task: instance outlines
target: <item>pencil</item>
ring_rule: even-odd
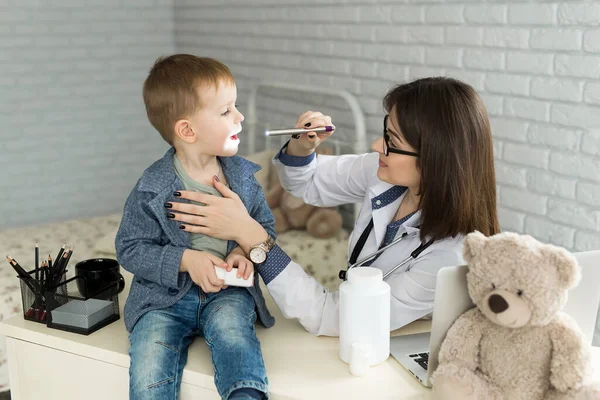
[[[38,293],[33,283],[31,282],[32,278],[20,265],[17,261],[7,254],[6,257],[9,263],[21,278],[24,283],[29,287],[34,294],[35,295],[39,294]]]
[[[57,284],[57,276],[59,276],[60,270],[61,270],[67,255],[68,251],[68,250],[64,252],[63,251],[61,257],[57,259],[55,263],[52,271],[51,280],[52,284],[55,285]]]
[[[66,243],[65,243],[59,252],[60,256],[55,260],[53,270],[53,272],[55,275],[62,266],[67,256],[68,250],[68,248],[66,248]]]
[[[43,277],[44,269],[47,265],[45,259],[40,266],[40,279],[38,282],[40,286],[39,297],[37,296],[32,306],[35,310],[36,319],[41,321],[44,317],[43,312],[44,314],[45,307],[43,299],[44,288]]]
[[[60,283],[68,262],[71,253],[71,249],[67,249],[63,254],[60,260],[60,264],[59,266],[55,266],[55,272],[53,278],[53,284],[56,285]]]
[[[21,277],[26,278],[30,278],[29,274],[24,270],[16,260],[9,255],[5,255],[9,263]]]
[[[65,252],[64,261],[62,265],[61,264],[61,269],[60,269],[57,281],[57,284],[61,282],[64,274],[65,274],[70,259],[73,251],[73,250],[72,246]]]
[[[35,249],[35,279],[38,280],[39,280],[39,246],[37,241],[36,240]]]
[[[59,265],[57,265],[60,260],[66,246],[66,241],[59,250],[57,257],[55,259],[55,269],[57,266]]]
[[[69,252],[66,260],[63,269],[66,270],[68,263],[69,262],[73,252],[73,248],[72,245],[69,249]]]
[[[48,257],[48,261],[46,271],[46,280],[48,275],[49,272],[52,268],[53,264],[53,260],[50,254]]]

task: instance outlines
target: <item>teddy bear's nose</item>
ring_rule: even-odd
[[[508,304],[503,297],[497,294],[493,294],[488,300],[489,308],[490,306],[491,311],[497,314],[500,313],[504,311],[508,308]]]

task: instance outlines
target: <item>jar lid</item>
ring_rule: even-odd
[[[349,270],[348,273],[348,280],[352,285],[371,286],[377,284],[383,280],[383,275],[381,270],[376,268],[370,267],[357,267]]]

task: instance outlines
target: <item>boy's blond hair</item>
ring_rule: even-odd
[[[212,58],[200,57],[188,54],[176,54],[166,57],[159,57],[155,62],[144,83],[143,90],[143,96],[148,118],[153,127],[158,131],[166,142],[173,146],[174,132],[174,123],[183,118],[189,118],[201,105],[198,88],[208,85],[218,86],[221,82],[233,84],[234,80],[230,70],[226,65]]]

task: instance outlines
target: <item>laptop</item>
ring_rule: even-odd
[[[582,278],[577,286],[568,292],[568,299],[566,304],[562,311],[575,320],[587,342],[592,343],[596,324],[596,320],[600,299],[600,250],[575,253],[572,253],[577,260],[581,268],[581,274]]]
[[[432,386],[430,377],[437,367],[437,356],[442,342],[447,332],[457,318],[466,311],[474,306],[469,296],[466,279],[468,267],[464,266],[445,267],[439,270],[436,280],[436,287],[431,332],[401,336],[391,338],[390,347],[390,354],[421,383],[428,387]]]
[[[441,268],[437,276],[431,332],[419,334],[400,336],[391,338],[390,349],[391,355],[421,383],[428,388],[432,386],[430,378],[437,367],[439,350],[447,332],[457,318],[463,313],[474,306],[468,294],[466,276],[469,267],[463,266]],[[591,344],[596,324],[596,317],[600,300],[600,251],[588,251],[590,252],[573,253],[581,268],[582,278],[578,286],[569,291],[567,303],[562,311],[574,319],[580,328],[587,342]]]

